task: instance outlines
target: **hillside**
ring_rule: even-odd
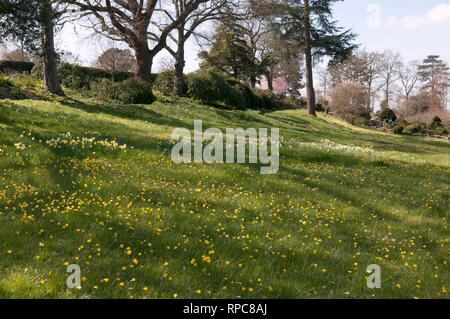
[[[0,100],[0,298],[235,298],[239,296],[246,298],[448,298],[448,220],[450,168],[450,143],[443,140],[386,134],[353,126],[324,115],[312,119],[302,109],[262,114],[256,111],[230,111],[215,109],[179,99],[138,106],[106,105],[92,99],[79,98],[58,101]],[[215,127],[224,130],[229,127],[281,128],[280,169],[277,175],[260,175],[258,164],[174,164],[170,158],[172,130],[177,127],[193,128],[195,119],[202,119],[204,128]],[[83,279],[81,290],[71,290],[66,287],[68,264],[80,264]],[[366,287],[366,267],[378,263],[382,272],[382,289],[370,290]]]

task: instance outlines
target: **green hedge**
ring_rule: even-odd
[[[23,72],[30,73],[34,67],[34,63],[30,62],[26,62],[6,61],[0,61],[0,72],[4,73],[9,72],[25,73]]]
[[[101,69],[81,66],[62,62],[57,67],[59,79],[64,86],[74,89],[90,89],[90,85],[93,81],[103,79],[111,79],[111,75],[105,71]],[[126,80],[134,76],[133,73],[127,72],[120,72],[115,75],[115,79],[118,83]],[[33,69],[32,73],[38,77],[43,77],[43,66],[42,62],[38,62]]]

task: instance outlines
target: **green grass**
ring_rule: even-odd
[[[392,135],[351,126],[331,117],[311,118],[303,111],[284,111],[269,113],[218,110],[183,100],[169,100],[149,106],[103,105],[93,99],[79,97],[81,101],[66,98],[59,101],[0,100],[0,298],[192,298],[443,298],[448,298],[448,226],[450,166],[450,144],[443,140]],[[194,119],[203,119],[203,127],[279,127],[281,136],[280,172],[272,176],[259,175],[259,165],[239,164],[173,164],[170,158],[170,136],[174,127],[193,128]],[[80,291],[66,288],[66,264],[79,264],[84,278]],[[382,289],[369,290],[366,286],[366,267],[371,264],[381,265]]]

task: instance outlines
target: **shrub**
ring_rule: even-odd
[[[222,76],[217,73],[209,71],[200,71],[188,75],[186,79],[188,90],[187,92],[189,96],[195,99],[200,100],[207,104],[219,104],[224,103],[230,94],[231,88],[225,80],[224,76]]]
[[[431,129],[435,129],[439,127],[442,127],[442,121],[439,116],[435,116],[432,121],[428,127]]]
[[[446,128],[441,126],[434,129],[434,134],[437,135],[441,136],[448,135],[448,132]]]
[[[366,126],[368,122],[368,119],[366,118],[357,118],[353,121],[353,125],[358,126]]]
[[[365,89],[362,85],[355,83],[341,83],[335,87],[331,94],[332,99],[330,106],[333,112],[339,117],[353,124],[356,119],[363,118],[369,120],[370,118],[370,109],[367,108],[368,102],[368,96]]]
[[[167,70],[156,75],[155,79],[153,82],[153,90],[161,92],[164,96],[169,96],[173,94],[173,85],[174,71],[172,70]]]
[[[265,109],[277,109],[282,108],[283,104],[280,100],[275,93],[269,90],[259,90],[257,89],[253,91],[255,94],[257,98],[258,102],[257,102],[259,107]]]
[[[196,100],[199,100],[207,104],[214,105],[224,105],[240,109],[278,109],[284,105],[276,94],[269,90],[251,89],[248,85],[230,77],[218,73],[213,71],[202,70],[195,73],[188,74],[186,79],[188,96]]]
[[[396,134],[402,134],[404,130],[405,127],[403,127],[405,126],[400,124],[396,126],[393,129],[393,133]]]
[[[153,93],[151,84],[136,78],[131,78],[122,82],[117,82],[113,83],[110,79],[101,79],[92,83],[92,91],[96,92],[99,96],[125,104],[150,104],[157,100]]]
[[[30,62],[7,61],[6,61],[0,61],[0,72],[5,73],[25,73],[23,72],[30,73],[34,67],[34,63]]]
[[[0,74],[0,87],[7,88],[9,89],[13,87],[13,84],[11,80],[4,76],[5,75]]]
[[[225,77],[227,83],[233,88],[231,89],[236,91],[235,98],[241,99],[231,104],[232,105],[241,106],[241,108],[260,108],[259,102],[260,103],[254,90],[251,89],[248,85],[230,77]]]
[[[91,90],[100,96],[100,97],[111,98],[112,94],[112,89],[113,83],[111,80],[107,79],[100,79],[93,81],[91,84]]]
[[[125,104],[149,104],[153,103],[156,99],[153,93],[151,84],[141,80],[137,78],[131,78],[119,83],[113,83],[111,89],[111,98]]]
[[[422,133],[424,130],[421,124],[417,123],[416,123],[408,125],[404,129],[404,133],[409,134],[411,134]]]
[[[66,63],[60,63],[57,68],[59,79],[60,77],[61,84],[69,88],[76,89],[80,89],[84,88],[86,89],[90,89],[90,83],[92,80],[88,73],[79,66]]]
[[[26,96],[14,82],[10,79],[1,74],[0,75],[0,98],[4,98],[21,99],[26,98]]]
[[[378,114],[378,118],[383,121],[387,121],[391,120],[392,121],[396,121],[397,117],[394,111],[389,108],[385,108]]]

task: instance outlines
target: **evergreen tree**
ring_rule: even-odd
[[[424,86],[423,88],[429,92],[434,101],[440,104],[435,106],[441,107],[445,106],[446,100],[449,84],[450,75],[449,70],[450,70],[446,63],[437,55],[431,55],[426,58],[418,68],[419,72],[419,77]]]
[[[266,5],[275,17],[273,25],[283,37],[299,44],[303,49],[303,53],[305,57],[305,65],[307,97],[307,105],[308,111],[311,115],[315,115],[315,97],[313,81],[313,59],[317,60],[324,56],[330,56],[335,63],[344,60],[350,53],[358,47],[352,43],[356,35],[349,30],[345,31],[332,19],[332,6],[334,3],[343,0],[281,0],[277,1],[266,1]]]
[[[221,25],[217,28],[212,42],[213,42],[209,52],[202,51],[199,56],[205,61],[201,65],[201,67],[212,67],[237,79],[247,79],[255,76],[257,67],[254,62],[252,51],[250,47],[245,40],[245,29],[237,23],[237,19],[232,14],[228,14],[226,18]]]
[[[57,56],[54,44],[54,34],[56,25],[58,20],[65,11],[61,8],[56,0],[0,0],[0,35],[1,39],[8,39],[14,41],[20,41],[31,50],[36,50],[40,46],[44,69],[44,83],[47,91],[61,96],[64,96],[57,74],[56,64]]]

